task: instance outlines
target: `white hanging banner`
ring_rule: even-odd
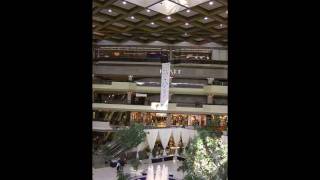
[[[149,147],[151,151],[151,153],[153,149],[158,135],[158,129],[150,129],[146,130],[143,130],[146,132],[146,136]]]
[[[181,129],[181,135],[184,149],[186,147],[189,141],[189,130],[187,129]]]
[[[169,96],[170,77],[170,63],[162,63],[161,78],[161,86],[160,103],[160,110],[168,110]]]
[[[191,129],[187,130],[189,131],[189,136],[190,140],[194,139],[196,135],[196,130],[192,130]]]
[[[171,129],[170,129],[164,128],[166,129],[159,129],[159,134],[160,140],[164,149],[163,154],[163,156],[166,156],[167,155],[165,149],[166,151],[166,148],[168,144],[171,134]]]
[[[176,128],[172,130],[173,137],[176,148],[177,146],[178,148],[179,144],[181,136],[181,128]],[[177,157],[178,154],[177,147],[175,150],[175,154]]]
[[[175,145],[176,146],[180,145],[179,144],[180,139],[181,135],[181,128],[176,128],[172,130],[173,137]]]

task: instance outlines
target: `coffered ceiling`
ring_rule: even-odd
[[[93,0],[92,8],[93,14],[93,40],[96,42],[100,40],[109,40],[117,42],[121,42],[131,40],[146,43],[154,41],[161,41],[167,43],[175,43],[184,41],[196,44],[201,44],[210,42],[214,42],[223,45],[227,45],[228,39],[227,35],[228,29],[228,21],[227,0],[217,0],[213,1],[203,0],[129,0],[125,1],[121,0]]]

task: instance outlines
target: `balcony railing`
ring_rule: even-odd
[[[96,78],[92,79],[92,83],[95,84],[105,84],[112,85],[112,81],[110,80],[105,80],[101,79]]]
[[[201,84],[183,83],[178,83],[172,82],[170,85],[175,88],[203,88],[205,85],[209,85],[207,84]],[[155,87],[160,87],[161,85],[161,83],[159,82],[135,82],[137,86]],[[112,81],[111,80],[93,79],[92,82],[94,84],[101,84],[112,85]],[[228,86],[228,82],[217,81],[213,81],[213,85],[220,86]]]

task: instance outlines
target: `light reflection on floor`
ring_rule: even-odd
[[[166,161],[158,163],[150,163],[150,160],[144,160],[140,166],[139,165],[138,171],[134,171],[131,166],[127,164],[124,168],[124,172],[127,173],[129,173],[133,175],[137,175],[140,176],[142,171],[146,171],[149,165],[151,164],[155,167],[153,168],[156,169],[157,165],[161,165],[164,164],[168,167],[169,173],[169,174],[173,174],[174,176],[177,180],[181,180],[183,177],[183,172],[181,171],[177,171],[178,168],[181,164],[182,163],[177,160],[170,161]],[[106,168],[93,169],[93,180],[115,180],[117,179],[116,176],[117,173],[116,168],[108,167],[104,167]]]

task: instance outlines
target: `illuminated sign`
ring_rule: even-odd
[[[177,74],[180,75],[181,74],[181,70],[179,69],[171,69],[170,71],[170,75],[173,76]],[[160,74],[162,74],[162,69],[160,69]]]

